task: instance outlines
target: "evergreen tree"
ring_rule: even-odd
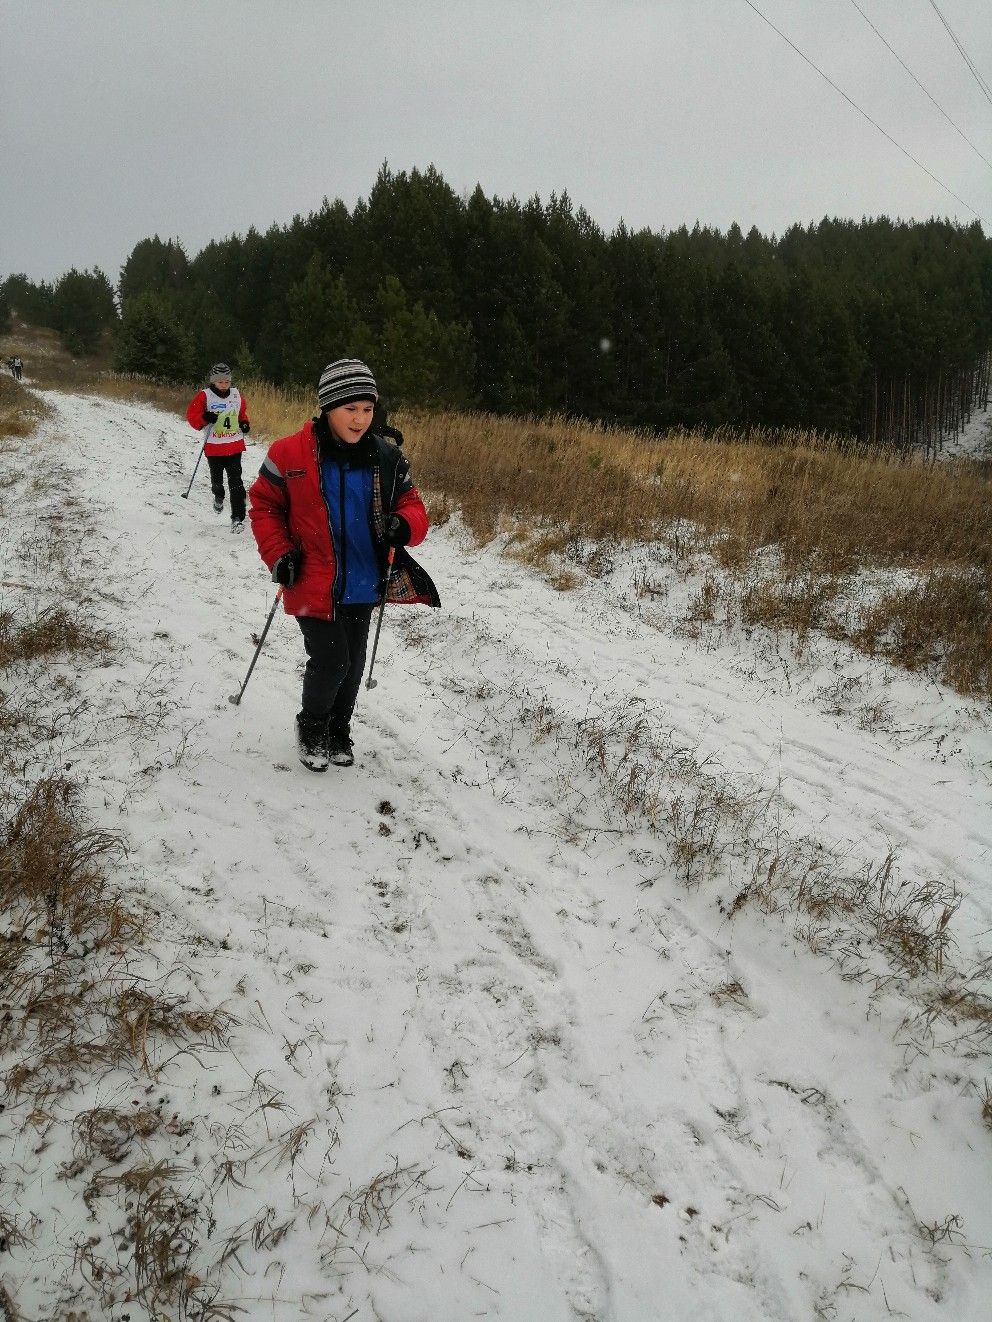
[[[512,309],[504,306],[491,330],[489,345],[490,364],[484,397],[487,406],[498,412],[532,412],[538,409],[540,400],[538,376],[532,350]]]
[[[411,304],[397,277],[388,277],[380,291],[378,301],[379,330],[375,353],[382,366],[376,369],[382,381],[383,392],[391,406],[407,404],[465,406],[471,401],[475,358],[470,328],[459,323],[442,324],[433,311],[427,311],[420,302]]]
[[[961,420],[992,344],[992,244],[978,224],[827,219],[774,236],[683,226],[671,232],[632,231],[623,224],[607,236],[565,195],[527,201],[455,194],[435,168],[396,172],[384,164],[369,194],[352,208],[326,198],[317,211],[261,233],[255,229],[211,243],[189,261],[176,240],[147,239],[136,245],[121,274],[122,307],[149,291],[166,297],[170,315],[186,328],[201,364],[237,353],[275,381],[315,382],[323,363],[340,354],[366,355],[397,397],[414,402],[454,402],[513,412],[559,410],[648,426],[740,424],[855,431],[871,439],[913,444],[936,423]],[[38,324],[54,324],[52,287],[12,275],[2,286],[14,313]]]
[[[53,287],[43,281],[39,283],[31,282],[25,274],[11,274],[3,283],[2,292],[13,312],[24,321],[34,326],[52,326],[52,317]]]
[[[54,290],[52,306],[52,323],[69,352],[76,356],[95,352],[104,331],[117,320],[112,287],[106,275],[97,268],[81,272],[73,268],[59,279]]]
[[[370,353],[372,341],[370,332],[349,295],[343,278],[334,275],[318,256],[313,255],[302,280],[291,287],[287,297],[287,316],[282,359],[284,379],[309,387],[315,387],[324,366],[335,358],[363,356]]]
[[[121,372],[138,374],[169,382],[185,382],[194,375],[192,342],[164,294],[151,291],[130,298],[124,312],[117,337],[114,359],[115,369]]]
[[[237,378],[241,381],[259,379],[262,375],[260,367],[253,355],[246,340],[242,338],[232,359],[232,367]]]
[[[118,289],[122,310],[129,300],[143,293],[154,292],[177,295],[185,288],[188,276],[188,258],[179,239],[163,241],[156,234],[153,238],[141,240],[132,250],[121,271]]]

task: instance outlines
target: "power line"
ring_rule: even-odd
[[[992,170],[992,163],[969,138],[931,94],[870,19],[856,0],[851,0],[851,2],[889,51],[898,61],[920,89],[947,121],[988,167]]]
[[[981,221],[980,214],[934,174],[894,138],[865,111],[816,64],[750,0],[743,1],[770,27],[854,109],[915,165],[919,168],[934,182]]]
[[[945,29],[960,53],[970,71],[973,75],[986,98],[992,103],[992,92],[982,76],[974,62],[967,53],[934,0],[930,0],[931,5]]]

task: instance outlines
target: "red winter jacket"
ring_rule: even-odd
[[[220,456],[240,453],[246,450],[243,434],[239,431],[235,437],[229,439],[224,436],[219,437],[212,433],[204,444],[204,453],[208,456]],[[190,403],[186,415],[190,426],[201,432],[207,425],[203,415],[207,407],[207,391],[201,390]],[[238,424],[248,422],[248,417],[245,398],[239,391],[240,405],[238,413]]]
[[[281,556],[297,548],[303,552],[299,576],[293,586],[283,589],[284,608],[287,614],[332,619],[337,560],[328,511],[321,485],[317,439],[312,419],[298,432],[274,441],[249,492],[249,518],[261,557],[270,570]],[[403,516],[410,529],[410,546],[423,542],[429,527],[424,504],[410,476],[409,464],[397,446],[379,436],[372,437],[378,452],[373,468],[373,507],[369,515],[385,576],[388,547],[384,536],[386,520],[391,512]],[[428,576],[403,547],[397,549],[386,592],[387,603],[440,605],[435,587]]]

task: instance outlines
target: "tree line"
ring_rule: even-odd
[[[992,324],[992,244],[977,223],[826,220],[773,235],[694,226],[659,232],[620,225],[609,235],[565,194],[522,201],[455,192],[435,169],[394,172],[384,165],[369,194],[350,210],[340,199],[285,224],[212,242],[191,259],[177,239],[143,238],[126,259],[115,291],[102,271],[69,272],[51,287],[14,275],[0,285],[0,297],[26,319],[56,326],[73,352],[87,352],[107,327],[114,328],[117,367],[167,379],[190,379],[213,360],[228,359],[242,375],[257,372],[277,383],[312,386],[327,358],[351,353],[374,361],[390,403],[468,407],[515,413],[558,411],[638,426],[809,428],[904,447],[935,444],[988,398]]]

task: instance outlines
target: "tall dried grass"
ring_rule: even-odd
[[[883,455],[809,433],[722,430],[710,437],[684,431],[658,436],[568,419],[512,419],[493,415],[410,411],[393,419],[404,431],[420,485],[455,502],[469,526],[482,538],[514,518],[531,517],[566,541],[575,537],[617,541],[665,536],[674,524],[690,524],[710,535],[721,560],[731,566],[775,545],[789,565],[816,564],[821,571],[849,572],[866,564],[927,568],[937,564],[992,569],[992,516],[987,479],[979,466],[935,465]],[[246,382],[257,430],[267,438],[298,429],[316,406],[311,394]]]
[[[802,433],[782,437],[754,431],[735,440],[724,434],[717,438],[682,432],[658,437],[557,418],[541,421],[458,414],[411,415],[403,420],[421,483],[442,490],[457,502],[467,523],[482,535],[508,516],[528,515],[573,537],[646,540],[665,535],[672,524],[689,524],[709,535],[723,563],[734,565],[773,545],[791,566],[814,562],[823,570],[848,571],[863,564],[928,566],[936,562],[992,568],[992,527],[987,484],[979,473],[950,466],[936,467],[828,445]]]
[[[718,560],[743,608],[725,617],[806,634],[820,629],[912,669],[927,668],[962,692],[992,698],[989,621],[992,616],[992,506],[987,469],[978,464],[933,464],[868,451],[843,438],[812,433],[720,430],[711,436],[680,430],[661,436],[559,417],[522,419],[475,413],[408,411],[390,419],[403,429],[418,483],[428,494],[432,516],[442,523],[456,508],[480,542],[510,528],[517,536],[517,555],[548,568],[563,589],[575,583],[554,556],[627,541],[664,541],[678,557],[705,550]],[[314,392],[279,388],[261,381],[239,382],[249,402],[254,437],[262,443],[297,430],[315,409]],[[93,370],[89,389],[114,397],[139,398],[182,412],[197,385],[177,388]],[[920,581],[871,603],[850,603],[843,623],[833,606],[858,571],[906,570]],[[770,585],[755,569],[769,548],[775,553],[780,582]]]
[[[0,439],[9,438],[24,438],[32,434],[38,422],[47,412],[45,405],[12,377],[5,374],[0,374]]]

